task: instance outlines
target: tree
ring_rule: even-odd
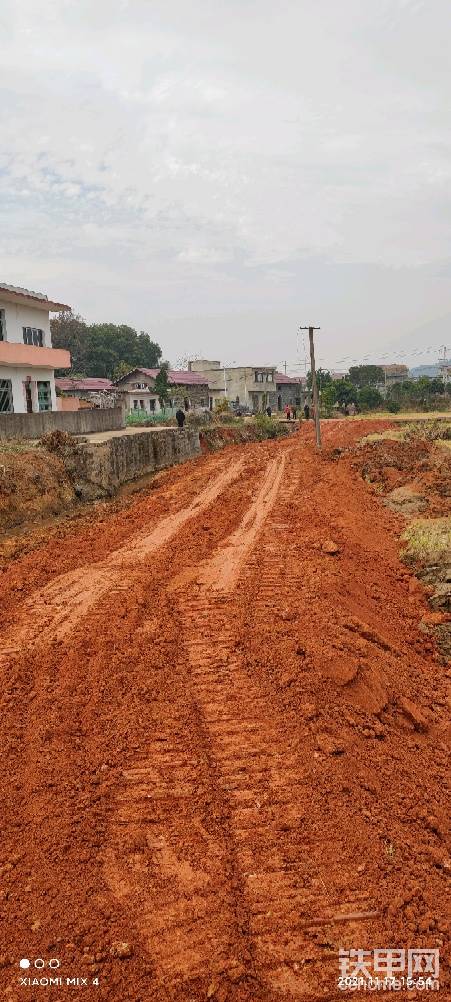
[[[162,354],[160,346],[150,338],[149,334],[142,330],[138,335],[135,329],[126,325],[118,325],[107,323],[89,325],[77,315],[66,313],[51,321],[52,339],[54,346],[68,349],[71,353],[73,370],[83,373],[87,376],[97,376],[105,378],[112,378],[121,363],[127,363],[127,372],[136,367],[157,368]]]
[[[389,387],[387,398],[389,401],[393,401],[399,404],[403,407],[413,407],[419,409],[429,410],[437,406],[442,406],[446,388],[442,377],[433,377],[423,376],[415,380],[406,380],[396,383]]]
[[[118,364],[114,370],[112,378],[114,382],[115,381],[126,375],[135,367],[128,362],[121,360]]]
[[[357,402],[361,410],[371,410],[375,409],[382,404],[383,399],[381,393],[374,387],[369,385],[367,386],[363,386],[358,392]]]
[[[336,381],[335,385],[336,391],[336,399],[340,406],[343,407],[351,403],[357,403],[357,391],[355,386],[345,379]]]
[[[321,393],[321,405],[325,412],[327,416],[331,415],[334,404],[336,403],[337,397],[336,385],[332,382],[330,384],[325,386]]]
[[[349,381],[358,388],[373,386],[384,383],[385,377],[384,371],[381,366],[373,365],[360,365],[358,366],[351,366],[349,370]]]
[[[316,370],[316,379],[318,390],[320,391],[333,382],[332,377],[329,371],[320,368]],[[312,388],[312,382],[311,371],[309,370],[307,374],[307,386],[310,391]]]
[[[50,325],[53,347],[60,348],[70,351],[71,357],[71,372],[81,373],[85,376],[84,366],[85,358],[86,335],[89,328],[81,316],[67,311],[50,320]],[[67,374],[67,369],[56,370],[56,375]]]
[[[442,377],[432,377],[429,382],[428,392],[432,395],[441,395],[445,393],[445,386],[444,381]]]
[[[157,375],[154,382],[154,389],[158,396],[161,409],[164,411],[170,395],[169,391],[172,385],[169,380],[168,374],[169,366],[169,362],[163,362]]]

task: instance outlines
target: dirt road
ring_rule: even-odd
[[[7,566],[2,575],[2,717],[4,838],[2,844],[2,989],[7,999],[67,999],[69,988],[18,985],[37,974],[33,967],[19,971],[19,958],[60,958],[59,976],[89,980],[84,997],[113,1000],[265,1002],[340,998],[338,949],[441,947],[443,971],[446,936],[444,882],[449,867],[443,801],[446,761],[444,668],[418,624],[426,606],[424,596],[399,560],[398,517],[385,510],[345,456],[338,459],[333,450],[363,433],[362,424],[329,422],[324,457],[315,455],[311,428],[287,440],[226,449],[159,476],[154,488],[122,510],[94,515],[89,523],[67,530]]]

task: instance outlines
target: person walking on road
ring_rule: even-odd
[[[308,403],[306,402],[304,406],[304,416],[306,420],[309,420],[310,416],[310,409]]]
[[[297,416],[297,410],[296,406],[293,406],[292,409],[292,414],[293,420],[296,420]]]
[[[271,410],[271,406],[268,405],[266,409],[266,413],[269,418],[271,418],[272,411]]]
[[[186,416],[184,412],[180,407],[176,412],[175,416],[179,429],[183,429],[184,424],[185,422]]]
[[[285,407],[285,412],[287,420],[291,420],[291,413],[290,406],[287,404]]]

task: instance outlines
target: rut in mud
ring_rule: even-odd
[[[324,458],[318,459],[307,432],[288,440],[234,448],[170,472],[152,494],[91,528],[68,533],[59,550],[54,541],[10,565],[3,574],[4,629],[2,646],[3,698],[2,735],[7,771],[3,912],[6,976],[15,992],[18,956],[60,956],[67,975],[98,977],[97,998],[186,1002],[206,998],[265,1002],[337,998],[338,948],[442,946],[446,939],[442,888],[447,862],[443,796],[446,763],[444,679],[430,640],[417,629],[424,601],[398,558],[397,517],[381,507],[346,458],[335,461],[332,449],[357,434],[356,424],[330,422]],[[116,959],[114,942],[130,943],[130,956]],[[339,548],[334,556],[322,546],[331,538]]]

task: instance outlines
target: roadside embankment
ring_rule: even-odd
[[[386,507],[399,516],[403,561],[414,570],[419,590],[425,589],[432,610],[421,619],[420,628],[423,632],[433,634],[440,650],[446,660],[451,653],[451,452],[449,448],[451,433],[451,423],[431,422],[384,430],[382,434],[370,434],[354,451],[354,462]],[[411,591],[416,587],[412,578]]]
[[[96,434],[91,437],[76,438],[57,429],[44,436],[38,444],[23,442],[2,443],[0,449],[0,531],[7,531],[28,522],[41,522],[50,517],[70,512],[78,503],[115,496],[121,486],[229,445],[255,442],[289,433],[272,422],[254,422],[230,427],[213,425],[206,428],[145,428],[112,431]]]
[[[192,429],[157,428],[136,431],[132,434],[128,434],[106,437],[101,441],[89,441],[80,443],[76,448],[74,474],[77,481],[77,491],[80,497],[88,499],[102,492],[108,495],[113,495],[121,485],[137,478],[186,461],[200,455],[199,431]]]

